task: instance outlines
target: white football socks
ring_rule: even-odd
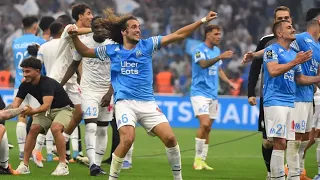
[[[18,122],[16,128],[16,133],[17,139],[19,150],[20,153],[24,152],[24,148],[27,134],[26,127],[26,123],[20,122]]]
[[[108,126],[97,126],[96,137],[95,154],[95,159],[96,165],[101,166],[101,163],[106,150],[108,140],[108,136],[107,129],[108,131]]]
[[[96,163],[95,160],[95,150],[96,144],[95,146],[96,141],[96,137],[97,125],[96,123],[89,123],[85,125],[85,138],[86,150],[89,161],[89,167]]]

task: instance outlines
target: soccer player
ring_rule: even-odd
[[[20,65],[23,59],[27,58],[29,55],[27,49],[28,46],[32,44],[37,44],[41,45],[46,41],[41,38],[35,35],[38,29],[38,18],[34,16],[28,16],[22,19],[24,30],[25,34],[18,38],[14,40],[12,45],[14,61],[14,65],[16,70],[15,82],[14,87],[14,96],[16,96],[19,87],[21,83],[23,78],[23,74],[22,69]],[[21,161],[23,159],[24,147],[27,133],[26,128],[26,118],[19,115],[18,122],[16,128],[16,134],[18,142],[19,150],[20,154],[19,156]],[[24,106],[29,105],[35,108],[39,107],[41,105],[31,96],[28,94],[22,104]]]
[[[51,33],[52,39],[44,44],[40,46],[37,57],[43,64],[46,70],[46,73],[49,74],[51,73],[51,69],[54,62],[56,60],[58,47],[61,34],[62,34],[64,26],[62,23],[58,22],[54,22],[50,25],[49,30]],[[43,167],[41,151],[42,150],[42,146],[38,143],[43,144],[46,139],[47,153],[47,161],[52,161],[53,159],[52,151],[53,149],[53,137],[52,133],[49,129],[46,135],[40,133],[37,138],[38,139],[35,149],[32,154],[33,156],[34,161],[38,167]]]
[[[26,80],[19,86],[19,90],[12,104],[13,109],[19,107],[28,93],[37,99],[41,105],[37,108],[30,107],[23,115],[35,115],[33,121],[30,131],[27,137],[25,149],[24,159],[17,168],[17,171],[22,174],[30,174],[29,165],[29,159],[36,142],[36,138],[39,133],[45,134],[48,130],[50,128],[54,136],[59,156],[59,163],[52,175],[59,176],[68,175],[69,173],[68,167],[65,161],[65,149],[66,147],[64,138],[62,134],[63,130],[69,123],[71,119],[73,111],[73,105],[67,94],[58,82],[48,77],[40,75],[42,67],[41,61],[33,57],[23,60],[20,66],[23,68],[23,74]]]
[[[49,28],[51,23],[52,23],[56,20],[51,16],[45,16],[43,17],[42,17],[40,21],[39,26],[42,31],[42,38],[47,41],[49,41],[51,36],[50,30]]]
[[[293,114],[295,118],[295,126],[296,134],[295,136],[297,141],[301,141],[301,145],[299,149],[299,159],[300,165],[301,179],[311,179],[306,176],[304,165],[304,152],[309,142],[309,133],[312,129],[313,123],[313,105],[314,85],[311,85],[306,86],[302,86],[298,85],[296,89],[295,109]],[[296,34],[296,40],[291,44],[291,48],[297,52],[301,51],[305,51],[312,50],[312,57],[306,62],[301,65],[303,74],[309,76],[316,76],[319,70],[320,56],[320,45],[318,41],[320,31],[319,27],[320,19],[320,8],[310,8],[306,14],[307,29],[304,33]]]
[[[314,135],[314,140],[317,144],[316,153],[316,158],[318,166],[318,173],[314,178],[314,180],[320,180],[320,90],[318,87],[317,90],[315,94],[314,95],[315,110],[313,118],[314,125],[313,126],[315,130]],[[310,144],[306,147],[311,147],[312,144],[308,143]]]
[[[234,84],[227,78],[221,67],[222,60],[231,58],[233,55],[233,51],[226,51],[221,54],[218,46],[221,39],[221,28],[216,25],[209,25],[205,27],[205,41],[196,47],[192,59],[192,81],[190,95],[195,116],[199,119],[200,125],[195,138],[195,157],[193,167],[196,170],[201,170],[203,169],[210,170],[214,169],[207,165],[205,161],[207,156],[209,144],[209,135],[213,121],[217,118],[218,112],[218,102],[217,98],[218,94],[218,86],[219,81],[218,76],[232,88],[236,88]]]
[[[71,159],[68,161],[71,162],[80,157],[83,158],[82,148],[81,133],[81,129],[79,125],[72,133],[71,135],[71,139],[73,152],[73,159],[70,158],[70,141],[67,142],[67,159]],[[58,17],[56,21],[59,22],[61,22],[64,26],[64,27],[68,25],[73,23],[73,21],[71,17],[67,15],[62,15]],[[80,75],[78,71],[77,72],[78,77]],[[50,143],[49,143],[50,145],[52,144]],[[78,78],[76,79],[78,80]],[[48,137],[48,134],[47,135]]]
[[[264,86],[263,93],[264,101],[263,103],[265,115],[267,132],[267,137],[271,139],[274,143],[270,164],[271,170],[271,178],[285,180],[284,163],[284,150],[287,150],[287,162],[289,169],[288,178],[295,180],[300,180],[299,163],[299,156],[298,152],[301,141],[295,141],[295,122],[293,114],[294,107],[296,83],[302,85],[308,85],[316,83],[320,81],[320,76],[306,76],[302,74],[301,64],[309,60],[312,56],[312,51],[295,53],[295,51],[290,48],[290,44],[295,40],[295,31],[290,22],[291,21],[284,20],[274,23],[272,30],[277,40],[277,43],[269,46],[265,49],[264,56]]]
[[[4,125],[0,124],[0,174],[7,174],[14,175],[18,174],[18,172],[12,169],[10,164],[8,163],[9,161],[9,147],[7,135],[6,130]],[[29,107],[19,107],[21,108],[12,109],[0,110],[0,120],[3,121],[14,117],[21,113],[25,112],[28,108]]]
[[[262,134],[263,141],[262,146],[262,153],[266,167],[268,172],[267,175],[267,179],[270,179],[270,161],[272,153],[272,149],[273,145],[271,141],[268,140],[266,130],[264,118],[263,101],[263,73],[261,73],[262,79],[260,87],[260,111],[259,116],[258,129]],[[256,104],[256,97],[255,90],[260,73],[263,62],[263,57],[254,58],[251,65],[249,74],[248,85],[248,101],[250,105],[255,106]],[[282,20],[287,20],[292,23],[292,20],[290,14],[290,8],[283,6],[278,6],[274,11],[274,22]],[[272,44],[276,43],[275,35],[271,34],[265,36],[261,38],[259,42],[255,52],[257,52],[264,49],[268,46]],[[245,62],[248,59],[253,59],[253,56],[256,56],[255,53],[246,53],[244,59]]]
[[[184,39],[204,23],[208,22],[217,17],[217,13],[210,11],[208,15],[200,20],[182,28],[171,34],[164,36],[157,36],[146,39],[140,39],[141,36],[140,25],[136,17],[131,15],[117,16],[110,9],[106,11],[107,17],[95,23],[100,34],[110,38],[119,44],[106,45],[95,48],[89,48],[82,44],[77,36],[71,36],[77,50],[82,56],[95,58],[97,57],[102,61],[106,61],[111,60],[111,80],[114,91],[115,113],[120,136],[120,143],[115,151],[114,151],[109,174],[109,180],[114,180],[118,179],[121,169],[123,159],[133,143],[135,136],[135,125],[138,121],[147,131],[159,137],[166,147],[167,156],[175,180],[182,180],[180,149],[173,132],[166,118],[157,105],[154,98],[152,86],[153,75],[152,72],[152,54],[159,49],[159,48]],[[70,27],[69,34],[73,33],[75,27]]]
[[[108,123],[112,120],[113,112],[112,104],[106,107],[102,107],[100,104],[102,99],[107,92],[109,93],[109,97],[111,98],[113,91],[111,87],[110,70],[110,60],[102,61],[97,58],[84,58],[74,50],[73,57],[74,61],[72,62],[67,71],[65,76],[61,82],[63,86],[75,72],[78,68],[79,63],[82,59],[82,75],[80,85],[82,93],[81,106],[84,112],[83,117],[86,129],[85,134],[85,139],[87,154],[89,160],[90,174],[92,176],[96,176],[101,173],[106,174],[101,168],[101,164],[107,144],[108,138],[107,133]],[[89,36],[80,40],[88,47],[93,48],[109,44],[113,44],[114,42],[108,39],[101,37],[95,33],[94,21],[102,18],[98,16],[92,19],[92,25],[93,37]]]
[[[67,30],[72,24],[66,26],[61,36],[57,53],[57,57],[52,67],[49,77],[50,77],[60,82],[65,74],[69,66],[73,62],[72,55],[72,50],[74,49],[72,41],[67,32]],[[72,101],[75,107],[75,111],[73,115],[72,121],[71,121],[69,126],[65,130],[64,135],[68,137],[68,141],[70,136],[78,125],[82,118],[81,99],[80,92],[80,88],[77,83],[77,79],[76,75],[73,75],[70,80],[66,83],[65,88],[68,95]],[[76,21],[75,26],[78,28],[86,28],[84,31],[91,32],[91,23],[93,16],[90,7],[83,3],[73,5],[72,10],[72,16]],[[83,35],[81,38],[85,37],[87,35]]]

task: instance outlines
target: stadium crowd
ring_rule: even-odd
[[[255,0],[251,1],[241,0],[203,0],[199,1],[187,0],[182,1],[180,0],[164,1],[160,0],[135,0],[132,9],[132,14],[138,17],[142,25],[142,37],[149,37],[158,34],[167,34],[202,17],[207,13],[209,9],[215,9],[219,15],[218,19],[213,21],[212,24],[219,24],[223,29],[223,39],[221,46],[221,51],[230,50],[235,52],[232,59],[224,61],[223,68],[228,76],[232,77],[233,81],[242,87],[236,91],[230,91],[226,84],[221,81],[219,94],[226,95],[246,95],[247,91],[247,81],[250,64],[242,65],[241,58],[244,53],[250,51],[254,51],[259,38],[267,34],[271,34],[271,28],[265,25],[271,24],[273,9],[280,4],[288,6],[292,11],[296,24],[297,30],[301,17],[298,16],[306,5],[311,1],[301,0],[293,0],[289,3],[283,0],[265,0],[261,1]],[[0,2],[0,77],[0,86],[5,87],[12,87],[14,80],[15,70],[13,66],[13,60],[11,46],[12,39],[22,34],[21,26],[22,28],[21,20],[23,16],[27,15],[23,8],[31,8],[31,11],[27,11],[39,16],[50,16],[57,17],[62,14],[70,14],[70,6],[78,1],[72,0],[5,0]],[[191,57],[189,53],[198,42],[204,40],[204,30],[201,28],[191,35],[189,39],[162,49],[155,55],[153,60],[154,66],[154,84],[155,92],[162,93],[180,93],[186,95],[190,92],[191,74]],[[121,5],[117,1],[109,0],[105,1],[95,0],[83,0],[92,7],[94,11],[110,7],[122,12]],[[161,88],[164,82],[161,81],[166,74],[171,77],[170,88]],[[9,75],[10,77],[9,84],[5,76]],[[313,1],[316,5],[320,1]],[[96,14],[101,14],[101,12],[93,12]]]

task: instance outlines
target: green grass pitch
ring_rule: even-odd
[[[265,179],[266,171],[261,153],[261,133],[256,134],[252,131],[232,131],[212,130],[210,138],[211,140],[207,161],[209,165],[216,169],[213,171],[196,171],[192,169],[194,154],[194,140],[196,129],[183,129],[175,128],[174,131],[177,137],[181,150],[183,179],[186,180],[236,180],[254,180]],[[173,179],[170,168],[167,161],[164,147],[158,138],[148,136],[142,127],[138,127],[136,131],[136,140],[133,155],[133,168],[129,170],[122,170],[120,176],[119,180],[168,180]],[[51,176],[51,172],[55,169],[57,162],[52,162],[44,163],[44,168],[37,168],[31,160],[30,165],[31,174],[27,175],[13,176],[0,176],[0,180],[13,180],[17,179],[34,180],[66,179],[71,180],[84,180],[93,179],[97,180],[108,179],[108,176],[89,177],[89,168],[82,165],[74,163],[69,165],[70,175],[63,177],[55,177]],[[16,121],[8,121],[6,125],[8,133],[9,141],[16,147],[10,151],[10,163],[15,170],[19,163],[18,154],[18,148],[16,140],[15,129]],[[306,160],[306,167],[308,175],[312,178],[317,172],[317,166],[315,152],[315,145],[308,152]],[[103,163],[102,167],[105,171],[109,172],[109,165]],[[111,141],[109,141],[106,157],[109,155],[109,149]],[[111,135],[111,129],[109,126],[109,140]],[[82,125],[82,133],[84,133],[84,129]],[[43,152],[46,152],[44,147]],[[85,149],[84,142],[83,149]]]

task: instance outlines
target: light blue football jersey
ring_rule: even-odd
[[[216,99],[217,99],[218,94],[219,80],[218,76],[219,69],[222,63],[222,61],[221,60],[208,68],[202,69],[198,62],[201,60],[209,60],[215,58],[220,55],[220,50],[218,47],[214,46],[212,49],[208,47],[205,43],[200,43],[195,49],[192,56],[192,79],[190,96],[202,96],[207,98]]]
[[[114,91],[114,101],[116,102],[119,100],[128,100],[151,101],[155,101],[153,90],[153,75],[152,60],[152,56],[154,52],[160,49],[162,36],[156,36],[146,39],[142,39],[137,43],[135,48],[128,50],[123,47],[123,45],[117,44],[109,44],[105,46],[101,46],[94,49],[97,57],[101,60],[108,60],[108,56],[111,61],[111,80]]]
[[[273,106],[279,106],[294,107],[296,87],[295,79],[295,75],[300,75],[302,70],[300,65],[296,66],[287,72],[276,77],[271,77],[267,67],[268,62],[277,62],[280,64],[286,64],[296,58],[296,53],[293,49],[286,50],[277,43],[267,47],[265,50],[263,59],[264,77],[263,95],[264,99],[263,103],[264,107]]]
[[[36,36],[33,34],[25,34],[13,40],[12,46],[14,62],[14,66],[16,70],[16,72],[14,88],[19,88],[20,85],[23,78],[23,74],[22,69],[20,66],[21,62],[26,58],[30,56],[27,51],[27,47],[30,45],[34,44],[38,44],[39,46],[46,42],[45,40],[40,37]]]
[[[291,43],[291,47],[295,52],[303,51],[305,52],[311,49],[313,54],[312,59],[302,64],[301,63],[302,73],[303,74],[307,76],[315,76],[317,75],[320,58],[320,45],[318,41],[314,41],[313,37],[307,32],[302,32],[304,33],[296,34],[296,39],[295,41]],[[297,85],[296,92],[296,97],[295,101],[298,102],[313,102],[314,91],[314,87],[313,85],[303,86]]]

